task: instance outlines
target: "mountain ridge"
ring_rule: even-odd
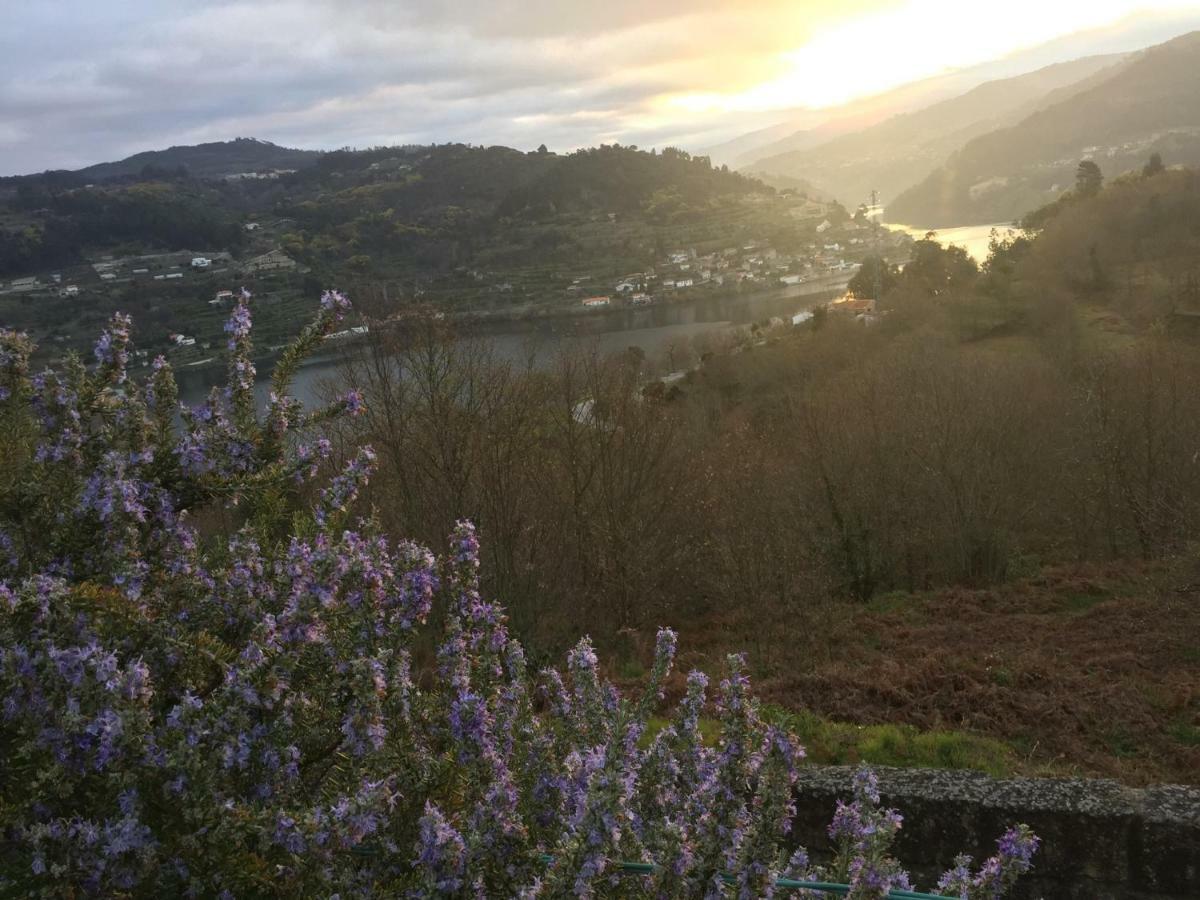
[[[54,175],[82,183],[140,176],[147,167],[164,175],[184,169],[188,175],[195,177],[220,177],[282,169],[298,169],[313,164],[324,152],[286,147],[254,137],[240,137],[227,141],[217,141],[140,151],[119,160],[99,162],[77,169],[62,169],[0,177],[0,182]]]
[[[1049,97],[1060,99],[1128,58],[1123,55],[1104,55],[1055,64],[1011,78],[983,82],[965,93],[914,111],[898,114],[862,130],[845,134],[813,147],[762,159],[745,169],[761,177],[773,174],[804,178],[850,205],[860,202],[876,187],[893,196],[921,181],[954,151],[976,136],[1017,120],[1043,105]]]
[[[1017,219],[1054,198],[1074,179],[1074,169],[1081,159],[1094,159],[1110,178],[1137,167],[1155,151],[1172,163],[1200,163],[1200,35],[1199,30],[1143,50],[1108,77],[1033,113],[1013,125],[977,136],[948,157],[923,180],[898,196],[888,209],[889,218],[920,227],[974,224]]]

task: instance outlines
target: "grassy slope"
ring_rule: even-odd
[[[1148,568],[1122,564],[1109,567],[1070,567],[1051,569],[1014,583],[989,590],[946,590],[927,595],[889,596],[830,625],[829,639],[841,649],[837,657],[814,663],[809,670],[779,675],[764,686],[767,696],[838,719],[871,724],[903,721],[920,729],[955,729],[1000,740],[1018,751],[1016,770],[1035,773],[1068,772],[1116,777],[1126,782],[1195,781],[1200,770],[1200,690],[1200,656],[1194,636],[1200,632],[1200,605],[1193,594],[1176,592],[1192,582],[1178,567]]]
[[[995,774],[1107,776],[1131,784],[1200,781],[1200,575],[1195,559],[1154,565],[1122,564],[1054,567],[995,588],[979,590],[956,588],[921,594],[890,593],[861,608],[837,604],[807,622],[780,623],[770,642],[791,644],[793,652],[763,661],[756,681],[767,715],[800,735],[811,761],[973,769]],[[746,645],[763,626],[732,613],[683,630],[684,664],[716,669],[714,660],[726,651]]]

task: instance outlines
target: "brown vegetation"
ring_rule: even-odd
[[[514,626],[538,653],[555,654],[584,631],[623,655],[635,678],[641,637],[662,623],[683,628],[684,663],[709,667],[727,649],[747,649],[771,697],[842,721],[959,729],[1000,738],[1017,748],[1023,769],[1113,774],[1132,781],[1196,779],[1200,616],[1189,582],[1172,581],[1200,538],[1200,357],[1192,343],[1157,326],[1190,268],[1180,256],[1200,247],[1200,228],[1178,224],[1200,206],[1195,177],[1170,172],[1123,182],[1050,215],[1040,236],[1000,240],[982,273],[964,254],[923,240],[880,304],[886,314],[873,326],[821,316],[809,328],[694,354],[704,362],[677,385],[657,383],[642,355],[562,357],[550,368],[499,360],[487,345],[459,339],[433,324],[371,331],[372,341],[346,372],[366,392],[368,412],[348,440],[369,439],[382,455],[372,500],[387,529],[435,544],[457,517],[470,517],[480,526],[490,590],[507,604]],[[1122,254],[1119,223],[1094,224],[1096,216],[1142,215],[1165,190],[1179,210],[1159,221],[1168,251],[1151,241]],[[1164,280],[1131,281],[1130,268],[1159,272]]]
[[[985,589],[951,588],[919,594],[895,593],[882,596],[865,607],[825,609],[801,623],[772,622],[767,641],[791,650],[760,677],[760,693],[770,702],[858,725],[905,724],[926,731],[960,731],[996,739],[1012,749],[1011,770],[1026,774],[1109,776],[1131,784],[1162,782],[1195,783],[1200,763],[1200,606],[1195,567],[1177,560],[1156,564],[1092,563],[1050,568],[1034,576]],[[722,621],[720,630],[698,622],[684,632],[683,641],[700,658],[717,655],[763,623],[739,614]]]

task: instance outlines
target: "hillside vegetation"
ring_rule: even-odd
[[[343,150],[316,155],[295,171],[271,172],[263,177],[204,177],[150,163],[131,174],[86,184],[81,173],[48,173],[0,181],[0,322],[30,331],[43,358],[70,350],[86,352],[90,337],[116,310],[133,314],[144,330],[143,353],[166,351],[182,366],[211,364],[232,292],[245,285],[259,296],[261,345],[267,357],[297,334],[306,300],[324,283],[350,288],[379,314],[400,316],[431,307],[452,316],[510,320],[597,312],[580,301],[599,296],[601,306],[647,305],[778,289],[782,275],[815,280],[844,271],[867,251],[844,209],[789,188],[780,190],[681,151],[647,152],[611,145],[564,155],[489,147],[444,145]],[[241,167],[247,153],[273,154],[272,145],[243,141],[168,150],[152,158],[163,162],[196,152]],[[819,242],[817,228],[827,220],[840,229]],[[833,241],[837,252],[820,249]]]
[[[90,183],[120,179],[133,180],[162,175],[187,175],[199,178],[213,178],[303,168],[312,164],[321,156],[319,152],[283,147],[272,143],[251,138],[238,138],[234,140],[171,147],[166,149],[140,152],[118,161],[99,163],[73,171],[61,170],[50,171],[34,177],[63,186],[81,187]],[[30,180],[19,176],[0,179],[0,184]]]
[[[655,361],[633,351],[613,359],[565,356],[554,371],[532,371],[433,326],[378,334],[345,374],[366,396],[366,412],[340,439],[372,442],[382,465],[371,494],[386,529],[432,541],[464,510],[481,525],[489,586],[508,600],[512,624],[536,648],[556,648],[586,620],[594,637],[619,655],[619,673],[635,678],[654,623],[686,620],[682,653],[697,665],[711,666],[731,646],[749,646],[773,702],[812,709],[834,721],[879,726],[909,722],[1001,742],[1006,753],[946,758],[991,769],[1104,773],[1132,780],[1195,780],[1200,683],[1187,638],[1197,610],[1191,597],[1200,529],[1200,363],[1187,328],[1200,252],[1200,176],[1187,170],[1127,179],[1058,207],[1037,232],[1000,237],[982,269],[961,251],[920,240],[903,272],[889,272],[877,322],[867,326],[829,311],[801,329],[761,326],[744,335],[673,347],[668,366],[692,372],[659,383]],[[813,726],[831,745],[830,758],[879,758],[879,750]],[[1055,687],[1082,682],[1096,668],[1122,673],[1103,696]],[[1112,642],[1129,627],[1138,634],[1100,654],[1090,642]],[[1042,727],[1038,717],[1050,706],[1067,711]],[[996,644],[991,660],[972,642]]]
[[[744,197],[774,193],[761,183],[672,150],[657,154],[613,146],[567,155],[452,145],[311,154],[254,141],[242,141],[141,154],[128,160],[70,173],[57,172],[0,180],[0,276],[68,266],[102,250],[240,250],[245,240],[238,223],[262,218],[293,220],[277,234],[287,249],[308,261],[334,270],[353,257],[359,274],[367,270],[420,272],[476,262],[475,255],[521,239],[505,234],[512,227],[531,227],[526,255],[588,257],[611,253],[610,242],[581,241],[573,229],[591,219],[616,214],[659,227],[682,224]],[[221,178],[216,175],[286,162],[300,167],[294,173],[262,178]],[[648,236],[649,247],[625,247],[623,257],[654,252],[654,235]]]

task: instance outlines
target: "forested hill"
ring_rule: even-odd
[[[95,164],[78,170],[45,172],[39,175],[21,176],[0,179],[0,184],[47,181],[63,185],[77,186],[117,179],[132,180],[166,176],[217,178],[244,174],[298,169],[311,165],[322,155],[318,152],[285,147],[253,138],[238,138],[228,141],[171,147],[163,150],[144,151],[118,161]]]
[[[576,219],[614,214],[662,224],[704,212],[723,200],[774,193],[759,181],[709,165],[708,160],[670,149],[657,153],[610,145],[567,155],[455,144],[347,150],[315,154],[247,140],[154,152],[76,172],[56,172],[0,180],[0,276],[72,265],[119,244],[123,252],[190,249],[239,252],[247,240],[239,225],[255,218],[294,222],[287,248],[295,254],[334,261],[371,253],[376,262],[394,262],[440,241],[488,245],[507,221],[554,222],[569,230]],[[267,172],[266,178],[233,177],[249,171]],[[270,171],[278,166],[297,167],[295,171]],[[216,176],[217,158],[226,171]]]
[[[1094,159],[1109,177],[1138,167],[1155,151],[1171,163],[1200,164],[1200,32],[1194,32],[1143,52],[1085,90],[1030,115],[1017,124],[973,139],[923,182],[889,203],[888,218],[924,228],[1014,220],[1051,200],[1072,182],[1074,170],[1081,158]]]

